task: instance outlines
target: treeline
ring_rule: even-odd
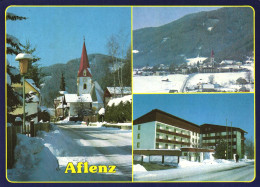
[[[115,106],[114,104],[111,106],[107,106],[104,118],[106,122],[117,123],[130,122],[132,119],[132,106],[130,102],[128,101],[125,103],[124,104],[121,100],[120,104],[119,104]]]

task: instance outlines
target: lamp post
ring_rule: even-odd
[[[32,59],[32,55],[25,53],[20,53],[16,56],[15,60],[18,61],[19,61],[20,69],[20,74],[22,75],[23,81],[23,125],[22,132],[24,133],[26,131],[25,128],[25,74],[26,74],[28,69],[28,65],[29,61],[33,60]]]

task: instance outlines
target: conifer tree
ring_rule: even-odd
[[[65,91],[65,79],[63,75],[63,73],[61,73],[61,78],[60,87],[60,91]]]
[[[11,85],[13,83],[20,83],[21,77],[18,70],[7,63],[7,96],[8,94],[7,101],[7,122],[12,123],[14,123],[15,118],[19,116],[19,115],[10,114],[18,107],[18,106],[22,104],[22,98],[20,94],[14,91]],[[7,42],[7,55],[17,55],[20,51],[21,53],[21,44],[17,38],[11,35],[7,34],[6,40]],[[21,17],[11,13],[7,13],[6,15],[6,19],[7,21],[11,20],[11,21],[27,19],[25,17]]]
[[[41,59],[33,54],[36,50],[36,48],[31,45],[30,41],[26,41],[26,44],[24,45],[22,45],[22,50],[20,50],[24,53],[27,53],[32,55],[33,57],[32,61],[28,64],[28,71],[25,77],[28,79],[32,79],[35,83],[35,84],[39,89],[40,87],[40,83],[41,83],[40,79],[43,75],[40,71],[39,65],[36,63]]]

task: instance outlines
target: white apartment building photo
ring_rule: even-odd
[[[164,157],[170,160],[177,160],[169,158],[178,156],[178,163],[179,161],[179,156],[190,161],[201,161],[210,158],[215,151],[215,147],[218,141],[222,138],[228,138],[228,142],[233,148],[233,155],[238,153],[241,159],[244,153],[244,135],[245,131],[239,128],[233,127],[232,129],[217,125],[205,124],[200,126],[160,110],[155,109],[134,120],[133,123],[133,137],[134,159],[137,160],[144,159],[139,156],[142,155],[149,156],[149,161],[156,156],[161,156],[164,163]],[[230,141],[232,137],[233,141]]]

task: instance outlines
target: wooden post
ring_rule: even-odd
[[[178,163],[179,165],[180,158],[178,155]]]
[[[141,166],[143,163],[143,154],[141,157]]]
[[[30,133],[31,137],[35,137],[34,125],[34,121],[32,119],[30,122]]]
[[[162,164],[164,164],[164,155],[162,155]]]
[[[149,156],[149,164],[150,162],[150,154]]]

